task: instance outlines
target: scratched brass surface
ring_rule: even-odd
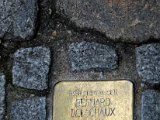
[[[133,85],[131,82],[127,81],[100,81],[98,82],[61,82],[56,85],[54,89],[54,95],[53,114],[53,120],[133,120]]]

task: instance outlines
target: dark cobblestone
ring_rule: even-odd
[[[0,120],[3,120],[5,112],[5,77],[1,72],[0,74]]]
[[[151,83],[160,83],[160,44],[156,43],[155,44],[151,44],[143,45],[137,48],[136,48],[137,64],[137,68],[138,74],[139,74],[141,78],[142,76],[143,81]]]
[[[15,101],[12,103],[11,112],[11,120],[46,120],[46,98],[44,97],[36,97],[34,98],[26,99],[19,101]]]
[[[13,38],[19,38],[28,39],[34,35],[37,19],[37,15],[38,9],[37,0],[25,0],[21,1],[13,0],[1,0],[0,3],[0,38],[4,37],[4,38],[8,39]]]
[[[57,0],[57,2],[56,6],[59,14],[68,18],[78,26],[78,27],[86,29],[87,28],[91,29],[95,29],[95,30],[105,34],[108,37],[115,41],[119,40],[116,38],[122,38],[121,41],[130,42],[140,42],[148,40],[150,37],[159,38],[160,36],[160,5],[160,1],[158,0],[146,1],[139,0],[141,1],[127,0],[77,0],[79,1],[71,0]]]
[[[14,63],[12,71],[13,77],[13,84],[18,86],[30,89],[34,89],[41,90],[47,89],[48,83],[48,76],[50,61],[50,53],[51,55],[49,48],[41,47],[36,47],[34,48],[22,48],[16,51],[16,52],[14,55]]]
[[[118,67],[117,63],[118,59],[118,57],[116,53],[115,49],[114,49],[110,46],[105,45],[92,42],[93,43],[86,42],[82,42],[80,43],[76,42],[69,45],[69,58],[72,70],[75,71],[85,70],[96,69],[103,69],[112,70],[117,68]]]
[[[142,120],[159,120],[160,118],[160,93],[157,92],[153,90],[148,90],[144,92],[142,96]]]

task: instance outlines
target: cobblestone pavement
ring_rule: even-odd
[[[25,0],[1,0],[0,3],[0,120],[52,120],[52,107],[53,101],[52,97],[54,90],[54,85],[60,81],[77,81],[90,80],[94,81],[101,80],[118,80],[123,79],[132,81],[134,85],[134,120],[160,120],[160,16],[160,0],[144,1],[134,1],[130,0],[117,2],[116,0],[88,0]]]

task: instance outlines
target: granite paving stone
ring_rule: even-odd
[[[11,107],[11,120],[46,120],[46,98],[44,97],[35,97],[26,99],[22,100],[19,100],[12,102]]]
[[[0,75],[0,120],[3,120],[4,119],[5,109],[5,77],[1,72]]]
[[[56,9],[57,7],[57,13],[64,17],[69,18],[72,23],[81,28],[87,29],[86,28],[101,32],[114,41],[118,41],[131,42],[139,43],[145,41],[147,41],[150,37],[159,38],[160,38],[160,1],[158,0],[77,0],[57,0]]]
[[[12,39],[16,38],[29,39],[34,35],[36,26],[38,10],[38,7],[37,0],[1,0],[0,3],[0,38]]]
[[[144,92],[143,91],[142,98],[142,120],[159,120],[160,118],[160,93],[156,91],[152,90],[148,90]]]
[[[137,70],[139,75],[142,79],[144,82],[153,83],[160,83],[160,45],[159,43],[155,43],[153,44],[145,44],[141,46],[136,48],[136,56]]]
[[[45,47],[39,46],[40,47],[28,48],[21,48],[17,50],[14,54],[14,61],[12,70],[13,84],[20,87],[31,89],[42,90],[47,89],[48,85],[48,76],[51,56],[50,55],[50,49]]]
[[[69,46],[68,52],[70,64],[72,71],[90,70],[94,69],[97,70],[112,70],[117,68],[118,67],[117,60],[118,62],[118,57],[116,53],[116,51],[112,46],[106,45],[101,44],[92,42],[87,42],[83,41],[85,42],[79,42],[71,43]]]

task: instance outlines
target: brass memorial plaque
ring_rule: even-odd
[[[56,85],[54,91],[54,95],[53,114],[53,120],[133,120],[133,85],[131,82],[127,81],[100,81],[98,82],[61,82]]]

